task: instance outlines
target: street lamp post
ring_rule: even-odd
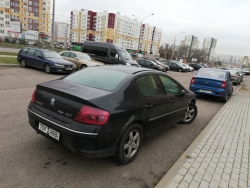
[[[174,45],[173,50],[171,56],[171,61],[173,59],[173,55],[175,50],[175,43],[177,35],[185,33],[186,32],[182,32],[177,34],[171,32],[171,31],[168,32],[172,33],[174,36],[175,34]]]
[[[53,6],[52,19],[52,37],[51,42],[52,46],[51,47],[53,51],[54,48],[54,29],[55,15],[55,0],[53,0]]]
[[[67,19],[67,23],[65,24],[67,24],[66,31],[66,47],[68,47],[67,39],[68,33],[68,21],[70,17],[68,18],[63,15],[60,15]]]
[[[147,16],[142,19],[139,17],[135,15],[132,15],[140,19],[141,21],[140,31],[139,35],[139,39],[137,53],[137,57],[138,59],[138,55],[140,47],[141,31],[142,27],[144,19],[145,19],[150,16],[154,15],[155,14],[153,13]]]

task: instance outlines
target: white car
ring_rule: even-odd
[[[188,72],[193,72],[194,70],[195,69],[187,64],[180,62],[177,63],[185,67],[186,67]]]

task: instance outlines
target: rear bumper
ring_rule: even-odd
[[[115,154],[117,150],[117,146],[114,144],[110,144],[109,139],[107,143],[106,137],[110,136],[110,133],[103,131],[96,132],[96,126],[92,128],[93,131],[84,131],[79,129],[79,125],[75,125],[79,122],[73,122],[68,124],[66,123],[60,122],[60,120],[55,119],[43,113],[36,110],[29,105],[28,112],[29,123],[34,130],[38,133],[42,135],[52,141],[66,148],[75,153],[81,154],[87,157],[95,158],[99,158],[109,156]],[[56,131],[60,133],[60,137],[58,141],[47,134],[43,132],[38,129],[39,122]],[[80,126],[84,126],[83,124]],[[90,126],[92,125],[87,125]],[[91,126],[90,129],[91,130]]]
[[[225,97],[227,93],[225,89],[221,88],[213,88],[215,89],[209,88],[201,87],[194,84],[191,84],[189,89],[191,89],[189,90],[197,94],[201,94],[213,96],[220,97]],[[208,92],[205,92],[206,91]]]

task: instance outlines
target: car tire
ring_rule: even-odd
[[[233,87],[231,87],[231,89],[228,94],[228,96],[231,96],[233,93]]]
[[[83,69],[87,67],[84,63],[81,67],[81,69]]]
[[[22,59],[21,61],[21,65],[24,69],[25,67],[26,69],[27,65],[24,59]]]
[[[244,81],[243,80],[243,78],[242,78],[240,82]]]
[[[133,124],[127,129],[122,138],[119,145],[118,150],[114,157],[115,157],[115,159],[118,163],[125,164],[132,162],[136,157],[138,153],[142,143],[143,137],[143,132],[141,126],[138,124]]]
[[[51,68],[49,64],[46,64],[44,68],[45,73],[50,74],[51,72]]]
[[[182,69],[178,69],[179,72],[182,72]]]
[[[179,123],[186,124],[188,124],[192,122],[196,117],[198,112],[198,110],[195,104],[193,103],[189,103],[189,104],[186,110],[184,119]]]

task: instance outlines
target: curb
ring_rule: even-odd
[[[182,167],[187,160],[186,156],[190,156],[205,136],[210,129],[214,124],[214,123],[223,112],[230,104],[231,98],[235,96],[244,84],[244,81],[243,83],[230,98],[228,102],[223,106],[213,118],[203,130],[191,144],[179,158],[173,165],[170,169],[159,182],[155,187],[156,188],[167,188],[170,183]]]
[[[20,64],[0,64],[0,67],[20,67]]]

